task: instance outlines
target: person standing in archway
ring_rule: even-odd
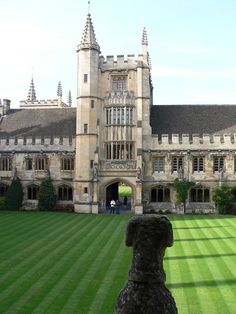
[[[110,202],[110,214],[114,214],[115,213],[115,209],[116,203],[114,199],[113,198]]]

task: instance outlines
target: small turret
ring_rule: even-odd
[[[28,102],[33,102],[38,100],[36,98],[36,94],[35,90],[33,77],[32,77],[30,86],[27,99]]]
[[[96,39],[92,21],[90,13],[88,13],[84,30],[82,38],[80,43],[78,46],[78,51],[82,49],[94,49],[98,51],[100,54],[100,47],[97,42]]]

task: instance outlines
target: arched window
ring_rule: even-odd
[[[7,191],[8,189],[8,185],[1,183],[0,186],[0,197],[2,197],[6,196]]]
[[[73,200],[73,191],[71,187],[69,186],[60,186],[58,189],[58,200],[71,201]]]
[[[197,186],[199,187],[192,188],[190,192],[190,202],[209,202],[210,200],[210,196],[209,189],[201,186]]]
[[[35,185],[30,185],[32,186],[28,186],[27,189],[27,199],[30,200],[37,200],[38,198],[39,187]]]
[[[151,202],[170,202],[170,192],[169,188],[162,186],[157,186],[159,187],[152,188],[151,193]]]

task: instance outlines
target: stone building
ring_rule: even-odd
[[[236,105],[154,105],[152,94],[151,64],[148,49],[147,31],[143,30],[141,48],[139,56],[128,55],[126,59],[123,55],[102,57],[96,38],[90,14],[88,14],[82,38],[77,50],[78,62],[77,107],[73,108],[62,102],[61,86],[58,87],[58,99],[53,101],[37,101],[32,80],[27,100],[20,103],[20,109],[10,109],[10,102],[6,99],[0,105],[0,195],[4,195],[14,173],[20,178],[24,189],[24,209],[35,208],[37,204],[37,195],[40,183],[49,171],[58,197],[58,206],[73,208],[75,212],[96,213],[104,211],[111,198],[117,199],[119,183],[127,185],[132,188],[131,207],[135,213],[151,210],[161,210],[178,211],[174,189],[169,186],[176,178],[196,181],[196,186],[190,190],[187,205],[187,210],[213,211],[212,192],[213,187],[223,180],[233,186],[236,185]]]

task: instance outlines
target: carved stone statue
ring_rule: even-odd
[[[128,224],[126,232],[126,246],[133,246],[133,254],[132,263],[128,277],[128,281],[120,293],[117,300],[115,312],[117,314],[174,314],[178,313],[175,301],[170,292],[165,285],[166,276],[163,267],[163,260],[166,247],[169,247],[173,245],[173,235],[172,226],[169,220],[166,216],[159,216],[154,214],[152,215],[143,215],[133,217]]]
[[[142,171],[140,167],[138,167],[137,170],[137,175],[136,173],[137,179],[139,179],[140,181],[141,177]]]

